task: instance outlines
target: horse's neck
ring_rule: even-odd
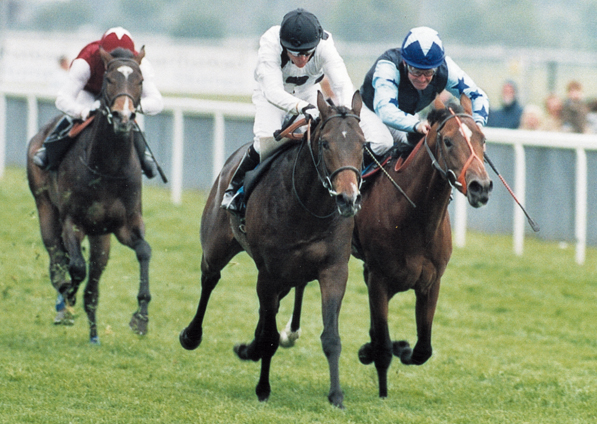
[[[130,154],[132,147],[132,134],[124,135],[118,135],[113,131],[112,127],[103,115],[97,114],[94,124],[87,139],[86,152],[87,164],[94,169],[102,169],[106,171],[117,171],[128,166]]]
[[[406,185],[403,189],[416,206],[416,214],[424,214],[429,225],[433,226],[441,223],[445,214],[450,200],[451,192],[451,186],[433,166],[432,159],[423,145],[407,168],[402,171],[405,175],[404,181]],[[435,143],[429,146],[432,152],[436,152]]]
[[[313,150],[313,157],[309,145],[305,142],[303,146],[299,147],[298,158],[296,158],[297,152],[293,151],[290,162],[292,167],[291,172],[287,174],[291,180],[291,195],[296,203],[301,202],[313,213],[317,215],[327,214],[335,207],[335,203],[321,182],[315,164],[318,164],[320,172],[323,172],[321,161],[317,152]]]

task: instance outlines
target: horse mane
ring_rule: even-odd
[[[451,115],[451,109],[455,113],[464,113],[464,110],[460,104],[454,102],[450,102],[445,108],[439,109],[432,109],[426,118],[431,126],[438,122],[441,122]]]

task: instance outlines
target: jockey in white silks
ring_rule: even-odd
[[[280,129],[286,116],[303,114],[307,119],[316,119],[319,115],[318,109],[314,106],[320,83],[325,76],[328,80],[338,105],[350,107],[354,89],[343,60],[337,51],[330,33],[324,31],[314,14],[299,8],[284,15],[281,25],[272,27],[263,34],[260,40],[257,65],[254,74],[256,85],[252,98],[256,108],[254,126],[254,140],[238,167],[224,195],[221,207],[235,212],[239,211],[242,204],[242,193],[237,190],[243,185],[244,175],[281,144],[274,139],[274,132]]]

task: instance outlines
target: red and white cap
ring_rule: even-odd
[[[121,27],[115,27],[106,31],[102,37],[100,41],[100,46],[108,52],[112,52],[115,49],[120,47],[128,50],[135,53],[134,42],[130,33],[125,29]]]

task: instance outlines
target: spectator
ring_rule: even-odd
[[[562,115],[562,125],[564,132],[585,133],[587,130],[587,118],[588,108],[583,99],[583,89],[581,84],[577,81],[573,80],[567,85],[567,97],[563,104]]]
[[[597,134],[597,100],[593,100],[589,102],[588,103],[588,107],[589,111],[587,115],[587,132],[594,133],[592,134]]]
[[[547,131],[562,131],[562,108],[563,106],[562,101],[556,94],[550,94],[545,100],[545,106],[546,114],[544,122],[544,129]]]
[[[509,80],[502,85],[501,104],[501,108],[490,112],[487,124],[488,127],[494,127],[514,129],[519,128],[523,109],[519,103],[518,98],[518,92],[516,84],[513,81]]]
[[[525,130],[544,130],[545,119],[544,118],[544,113],[541,107],[533,104],[529,104],[524,107],[519,128]]]

